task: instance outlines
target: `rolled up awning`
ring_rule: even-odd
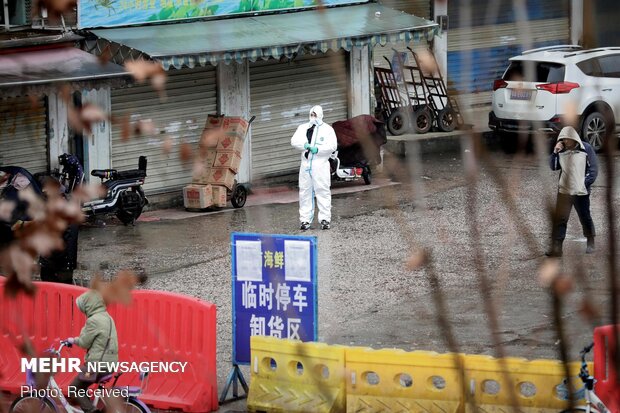
[[[228,19],[148,26],[91,30],[97,38],[96,47],[102,50],[107,46],[133,58],[140,55],[162,63],[164,69],[213,65],[223,61],[227,64],[236,61],[291,57],[301,53],[315,53],[341,49],[349,51],[352,47],[400,42],[420,41],[423,37],[429,40],[439,31],[437,23],[416,16],[397,11],[375,3],[361,5]]]
[[[100,87],[103,82],[108,82],[115,78],[121,82],[125,79],[129,79],[130,75],[122,66],[109,62],[102,63],[96,56],[73,47],[62,47],[43,50],[22,52],[0,55],[0,96],[41,95],[57,89],[59,85],[68,85],[74,89],[91,89]]]

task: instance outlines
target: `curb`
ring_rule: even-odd
[[[408,153],[417,153],[421,155],[425,155],[449,152],[460,152],[461,148],[461,138],[467,136],[472,130],[460,130],[447,133],[432,133],[421,135],[415,134],[411,134],[399,136],[388,136],[388,141],[384,149],[394,154],[402,157],[406,157]],[[483,137],[487,144],[492,144],[494,139],[493,131],[482,131]]]

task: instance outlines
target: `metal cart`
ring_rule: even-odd
[[[425,72],[421,66],[419,56],[414,52],[412,48],[407,47],[413,56],[415,63],[415,71],[420,74],[422,82],[426,90],[426,99],[428,103],[428,107],[432,110],[436,126],[440,131],[449,132],[462,125],[463,121],[458,103],[455,98],[449,96],[441,71],[438,69],[431,72]],[[429,53],[433,60],[433,68],[439,68],[434,54],[429,49]]]
[[[238,183],[237,183],[236,179],[231,190],[227,190],[227,200],[231,202],[232,206],[235,208],[241,208],[245,205],[247,198],[248,192],[248,184],[242,183]],[[249,133],[250,127],[256,116],[252,116],[248,122],[248,127],[244,138],[247,138],[247,134]]]
[[[398,75],[396,79],[401,79],[401,95],[405,96],[405,101],[408,103],[407,108],[407,114],[409,119],[408,130],[412,130],[416,133],[421,134],[427,133],[431,128],[433,124],[433,114],[428,105],[428,99],[420,68],[416,66],[405,65],[401,53],[394,49],[396,59],[396,67],[388,61],[392,70]],[[387,124],[389,129],[400,124],[397,122],[390,122],[389,118]]]
[[[379,100],[383,117],[386,122],[388,130],[394,136],[402,135],[408,131],[413,130],[418,133],[426,133],[432,127],[432,112],[428,109],[421,76],[415,76],[416,68],[404,65],[400,56],[397,51],[397,61],[395,66],[390,60],[385,58],[390,68],[375,67],[375,79],[380,89]],[[409,77],[404,76],[408,73]]]

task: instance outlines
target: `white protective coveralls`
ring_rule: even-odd
[[[319,211],[318,218],[319,222],[324,221],[331,222],[331,177],[329,159],[332,153],[337,150],[337,141],[335,132],[331,126],[323,122],[323,109],[317,105],[310,110],[309,115],[313,113],[317,115],[315,120],[310,116],[310,121],[299,126],[291,139],[291,145],[302,152],[301,157],[301,164],[299,174],[299,208],[300,222],[312,223],[314,216],[314,197],[316,196]],[[319,150],[314,154],[309,149],[303,148],[307,144],[311,147],[315,147]],[[315,125],[310,141],[307,136],[307,131]]]

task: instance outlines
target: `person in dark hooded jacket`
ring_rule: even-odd
[[[557,139],[556,145],[550,159],[551,170],[560,170],[556,207],[553,220],[552,245],[546,256],[562,257],[562,245],[566,235],[567,225],[571,210],[575,208],[582,226],[583,234],[587,240],[586,254],[594,253],[595,226],[590,213],[590,199],[591,187],[598,175],[598,163],[595,151],[590,144],[582,141],[574,128],[567,126],[562,129]]]
[[[76,298],[76,304],[81,312],[86,315],[87,320],[78,337],[68,339],[69,344],[75,344],[87,350],[85,358],[85,366],[89,362],[118,362],[118,342],[117,333],[114,321],[108,312],[102,295],[97,290],[90,290]],[[82,371],[69,385],[75,387],[76,391],[85,390],[103,376],[111,373],[107,371],[89,371],[83,366]],[[91,413],[96,410],[91,401],[88,397],[75,397],[84,413]]]

